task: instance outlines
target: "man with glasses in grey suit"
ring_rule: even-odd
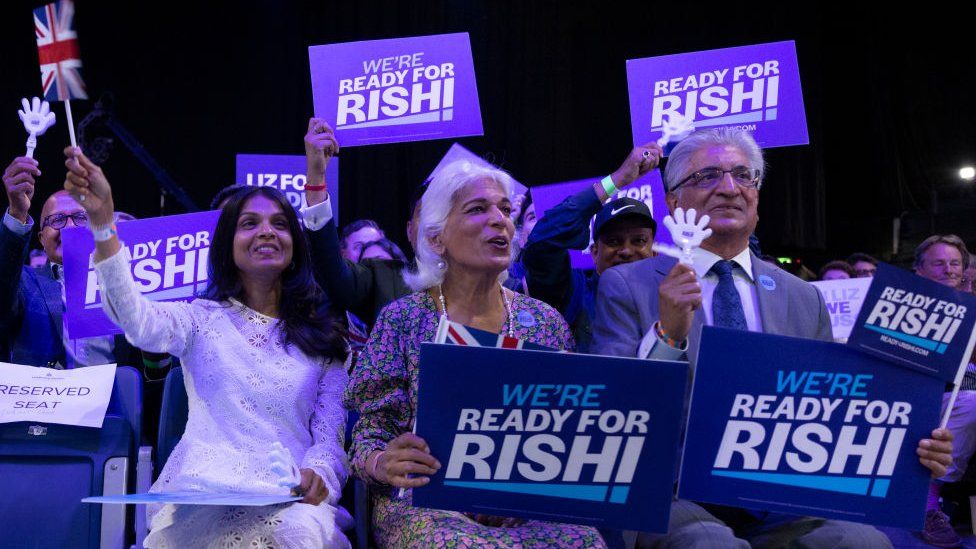
[[[669,211],[679,208],[709,215],[712,233],[693,255],[693,265],[683,265],[670,257],[658,256],[606,270],[599,284],[593,335],[596,354],[671,360],[690,360],[693,369],[697,356],[700,327],[707,324],[751,331],[831,341],[831,323],[820,293],[812,286],[751,254],[747,244],[758,223],[758,201],[765,164],[762,151],[748,132],[726,128],[697,131],[674,147],[663,174]],[[668,535],[639,534],[637,547],[775,547],[796,544],[807,547],[891,547],[886,536],[871,526],[840,521],[766,513],[678,500],[673,504]],[[920,462],[940,476],[951,459],[951,435],[941,429],[919,444]]]

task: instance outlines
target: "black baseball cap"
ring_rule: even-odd
[[[646,221],[646,226],[656,233],[657,225],[651,214],[650,210],[644,202],[632,198],[624,197],[612,201],[603,206],[596,216],[593,225],[593,240],[597,238],[602,228],[609,222],[620,218],[634,216]]]

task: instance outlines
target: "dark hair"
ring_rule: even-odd
[[[240,275],[233,256],[233,243],[240,214],[247,202],[254,196],[261,195],[278,204],[287,219],[293,242],[293,262],[281,275],[281,294],[279,304],[279,323],[282,343],[287,346],[293,344],[308,356],[345,359],[345,347],[341,336],[333,320],[324,311],[325,294],[314,279],[308,243],[295,211],[283,193],[274,187],[242,187],[239,192],[232,193],[222,210],[213,235],[209,256],[209,284],[202,297],[215,301],[225,301],[231,298],[239,299],[244,295]]]
[[[880,262],[877,259],[865,253],[857,252],[851,254],[846,260],[848,264],[853,265],[858,262],[865,262],[875,266]]]
[[[834,270],[842,271],[848,274],[850,278],[856,278],[856,273],[852,266],[843,260],[833,260],[824,265],[818,272],[817,280],[822,280],[827,271]]]
[[[533,201],[531,191],[529,188],[523,196],[525,197],[522,204],[518,217],[514,220],[514,224],[517,229],[521,229],[524,223],[526,214],[527,211],[532,204]]]
[[[432,178],[428,178],[417,187],[412,190],[409,198],[409,202],[408,218],[412,218],[417,205],[421,200],[431,182]]]
[[[363,260],[363,256],[368,249],[372,247],[378,247],[382,249],[393,258],[392,259],[397,260],[405,264],[407,260],[405,255],[399,247],[393,242],[385,238],[384,238],[364,243],[357,259],[358,262]]]
[[[383,231],[376,222],[370,219],[360,219],[350,223],[343,227],[340,233],[340,245],[342,248],[346,248],[348,238],[354,233],[365,228],[372,228],[379,232],[381,236],[385,233]]]
[[[233,195],[247,186],[235,184],[223,188],[216,194],[210,203],[210,210],[221,209],[221,203],[228,199]]]

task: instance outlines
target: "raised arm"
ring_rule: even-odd
[[[113,220],[114,206],[110,185],[101,169],[82,154],[81,150],[75,147],[65,148],[67,174],[64,188],[88,211],[90,227],[96,242],[95,266],[100,282],[104,309],[111,320],[122,329],[131,343],[145,351],[169,353],[179,357],[185,354],[192,342],[193,335],[196,331],[188,305],[184,303],[159,303],[148,300],[141,293],[131,275],[128,257],[123,251]]]
[[[307,207],[303,212],[315,273],[319,283],[326,291],[332,305],[339,309],[349,310],[361,318],[373,318],[371,304],[375,286],[374,273],[369,267],[346,260],[341,255],[337,228],[333,216],[330,197],[326,189],[325,174],[327,164],[340,148],[331,128],[323,119],[311,118],[304,141],[307,165],[307,182],[305,188]]]
[[[34,158],[20,157],[14,159],[2,174],[9,205],[3,216],[0,232],[0,317],[0,331],[8,334],[10,322],[19,315],[20,302],[17,297],[20,285],[21,273],[29,247],[30,236],[33,228],[33,224],[28,214],[34,192],[35,178],[41,174],[37,162]]]

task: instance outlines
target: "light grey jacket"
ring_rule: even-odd
[[[659,318],[658,287],[676,263],[676,259],[665,256],[657,256],[651,258],[610,268],[601,275],[596,302],[596,313],[593,328],[593,353],[613,356],[636,357],[641,341]],[[758,306],[764,333],[832,341],[831,323],[822,296],[812,285],[752,255],[753,280],[757,281]],[[695,313],[690,334],[686,359],[694,366],[697,356],[701,327],[706,323],[704,314],[700,308]]]

